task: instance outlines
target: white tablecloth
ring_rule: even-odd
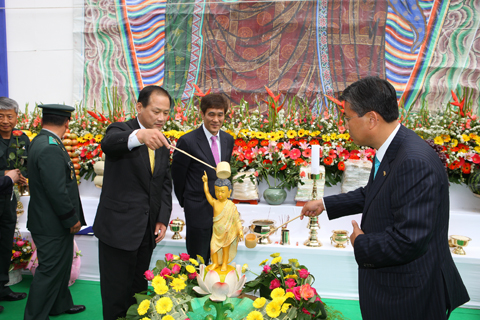
[[[280,230],[270,237],[273,243],[269,245],[258,245],[253,249],[246,248],[243,242],[239,244],[237,256],[234,261],[240,264],[247,263],[255,274],[261,272],[261,268],[257,265],[272,253],[279,252],[285,261],[291,258],[297,258],[301,264],[307,266],[316,279],[314,286],[322,297],[329,298],[358,299],[358,289],[357,266],[351,245],[344,249],[334,248],[329,239],[333,230],[339,229],[352,230],[351,220],[361,221],[361,214],[329,221],[327,215],[323,214],[319,216],[320,227],[319,239],[324,245],[318,248],[304,247],[303,242],[308,238],[307,219],[301,221],[297,219],[289,224],[291,242],[289,246],[280,245]],[[471,300],[466,306],[474,308],[480,308],[480,237],[476,238],[476,233],[480,228],[480,199],[473,196],[466,186],[452,185],[450,189],[451,211],[449,234],[465,235],[473,239],[465,249],[467,255],[463,256],[453,254],[454,260],[463,280],[467,287]],[[244,226],[249,226],[252,220],[259,219],[270,219],[275,220],[277,225],[299,215],[302,207],[296,207],[293,200],[294,192],[289,192],[286,202],[279,206],[270,206],[264,202],[257,205],[239,204],[238,209],[244,221]],[[75,236],[79,249],[83,252],[80,279],[99,281],[97,239],[93,236]],[[80,187],[81,198],[87,224],[92,226],[100,193],[100,189],[95,188],[92,183],[83,181]],[[157,259],[163,259],[166,253],[180,254],[186,251],[184,240],[172,240],[173,231],[168,230],[166,237],[157,247],[154,252],[151,265],[152,269]],[[185,220],[183,211],[175,197],[171,219],[178,218]],[[19,226],[24,237],[29,235],[25,226],[27,217],[25,213],[19,220]],[[325,188],[326,195],[340,193],[340,186]],[[26,209],[30,197],[22,197],[22,201]],[[256,278],[253,274],[248,273],[249,280]],[[260,186],[261,192],[266,187]],[[180,234],[185,237],[185,230]]]

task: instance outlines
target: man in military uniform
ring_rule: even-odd
[[[14,301],[24,299],[27,293],[19,292],[13,292],[6,284],[9,280],[8,272],[11,263],[12,247],[16,222],[16,212],[17,200],[14,194],[12,195],[12,187],[0,193],[0,301]],[[17,116],[19,108],[17,102],[7,97],[0,97],[0,176],[6,176],[11,169],[16,169],[13,161],[9,159],[10,154],[14,154],[18,157],[27,155],[28,147],[30,143],[29,139],[22,131],[14,129],[17,123]],[[19,184],[26,184],[26,172],[24,169],[19,176]],[[15,148],[18,142],[19,149]],[[4,309],[0,306],[0,312]],[[26,163],[22,163],[24,167]]]
[[[28,170],[29,174],[30,197],[27,226],[37,247],[37,253],[39,264],[32,282],[25,311],[25,320],[44,320],[50,316],[65,313],[71,314],[85,311],[85,305],[74,305],[68,286],[73,258],[73,236],[85,222],[73,164],[61,140],[68,127],[71,113],[75,108],[63,105],[39,105],[43,110],[42,129],[38,136],[32,141],[29,152]]]

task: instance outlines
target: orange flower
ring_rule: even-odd
[[[333,163],[333,158],[332,158],[328,156],[329,157],[325,157],[323,161],[324,161],[324,164],[329,166],[330,165]]]
[[[340,161],[337,166],[340,171],[344,171],[345,169],[345,163],[342,161]]]
[[[462,172],[465,174],[470,174],[471,170],[471,164],[467,162],[465,162],[462,167]]]
[[[268,146],[269,142],[268,140],[262,140],[260,144],[263,146]]]
[[[315,292],[312,287],[308,284],[307,284],[300,286],[300,295],[304,300],[308,300],[314,296]]]

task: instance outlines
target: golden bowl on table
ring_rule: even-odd
[[[185,224],[185,222],[177,217],[177,218],[171,221],[169,225],[171,231],[175,233],[174,234],[172,237],[173,240],[180,240],[182,239],[182,235],[181,237],[180,233],[182,231]]]
[[[344,244],[348,244],[350,239],[348,235],[348,231],[344,230],[333,230],[332,233],[333,233],[331,237],[330,238],[332,246],[335,242],[335,247],[338,248],[346,248]]]
[[[457,235],[451,235],[450,238],[451,238],[454,245],[455,245],[455,249],[453,251],[454,254],[462,255],[466,255],[465,250],[464,252],[463,247],[465,247],[469,244],[467,243],[473,239],[470,238],[465,236]]]
[[[272,243],[268,236],[264,236],[270,232],[275,229],[275,223],[273,220],[265,219],[261,219],[259,220],[254,220],[252,221],[250,226],[250,230],[253,234],[257,236],[257,243],[263,245]]]

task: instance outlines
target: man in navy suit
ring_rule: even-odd
[[[395,89],[387,81],[374,77],[368,77],[354,83],[345,89],[340,100],[345,102],[345,121],[351,137],[357,145],[377,148],[375,163],[367,185],[345,194],[331,196],[306,203],[301,213],[307,216],[316,216],[326,209],[329,220],[362,212],[361,229],[354,220],[351,241],[359,270],[359,297],[363,319],[430,319],[434,320],[447,319],[452,311],[469,300],[469,296],[453,261],[448,244],[449,206],[449,185],[445,167],[433,149],[412,131],[398,123],[399,114]]]
[[[172,177],[174,184],[174,190],[179,203],[184,209],[186,221],[186,245],[188,254],[194,258],[198,255],[202,256],[207,265],[210,257],[210,242],[212,234],[213,218],[213,209],[206,199],[203,187],[202,178],[205,170],[208,176],[208,183],[211,194],[215,194],[214,184],[216,179],[216,171],[175,150],[173,155],[172,168]],[[234,141],[231,135],[220,130],[223,124],[228,107],[227,101],[219,94],[210,94],[203,97],[200,104],[200,111],[203,121],[203,125],[180,138],[177,143],[178,148],[215,167],[221,161],[229,162],[232,154]]]

